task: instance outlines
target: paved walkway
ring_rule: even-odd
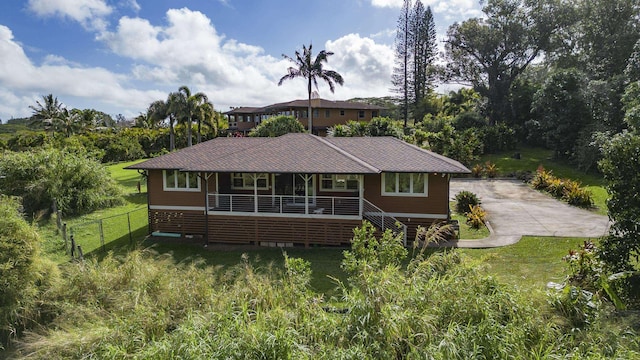
[[[455,179],[451,181],[450,192],[451,199],[460,191],[467,190],[473,192],[480,198],[482,207],[486,210],[488,215],[487,219],[491,235],[485,239],[473,240],[460,240],[438,244],[442,246],[448,246],[474,248],[498,247],[517,243],[523,235],[542,236],[578,237],[600,237],[608,233],[609,223],[608,218],[590,211],[571,206],[548,195],[532,189],[521,181],[513,180],[493,180]]]

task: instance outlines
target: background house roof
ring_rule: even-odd
[[[194,172],[256,172],[279,173],[346,173],[359,174],[389,172],[413,172],[468,173],[468,169],[458,162],[390,137],[323,138],[308,134],[296,133],[273,138],[218,138],[187,148],[127,167],[129,169],[175,169]]]
[[[223,114],[252,114],[276,112],[296,108],[302,108],[306,109],[308,106],[308,100],[294,100],[292,101],[279,103],[263,106],[265,107],[239,107],[226,112]],[[322,99],[312,99],[313,108],[336,109],[380,110],[386,109],[383,107],[360,102],[344,101],[337,101]]]

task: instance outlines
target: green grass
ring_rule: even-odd
[[[526,236],[522,238],[520,242],[509,246],[489,249],[463,249],[459,250],[486,265],[486,274],[495,276],[505,282],[524,288],[543,290],[549,281],[561,282],[566,272],[565,263],[560,259],[567,254],[570,249],[576,249],[587,239],[583,238],[539,237]]]
[[[552,159],[552,151],[547,149],[523,147],[517,150],[521,155],[521,159],[514,159],[513,155],[516,151],[512,151],[496,154],[488,154],[481,157],[479,163],[482,164],[488,161],[496,164],[499,174],[503,176],[511,175],[520,172],[528,171],[535,172],[539,166],[543,166],[544,168],[553,172],[554,176],[561,178],[567,178],[581,182],[584,186],[592,192],[596,212],[603,215],[607,215],[607,207],[606,202],[608,195],[605,187],[605,182],[601,175],[585,173],[566,163],[558,161]]]
[[[160,254],[171,254],[176,262],[202,262],[206,265],[229,268],[241,262],[241,257],[245,254],[258,269],[266,269],[270,266],[283,271],[285,251],[290,257],[303,258],[311,263],[312,271],[312,288],[319,293],[333,294],[336,286],[333,277],[345,281],[347,276],[340,267],[345,248],[270,248],[210,246],[204,249],[201,244],[183,243],[176,241],[164,241],[157,243],[147,241],[142,244],[143,247],[150,247]],[[472,259],[481,263],[486,275],[494,276],[502,281],[519,287],[523,289],[544,290],[548,281],[561,282],[565,274],[565,265],[561,258],[571,249],[576,249],[587,239],[583,238],[537,237],[527,236],[516,244],[499,248],[483,249],[457,249]],[[434,248],[430,251],[446,251]]]
[[[99,210],[82,216],[63,218],[63,222],[67,224],[68,232],[73,233],[77,244],[81,246],[85,255],[89,255],[96,250],[101,250],[101,242],[98,223],[101,218],[103,223],[105,250],[116,248],[129,243],[129,224],[126,213],[131,213],[131,228],[134,241],[141,240],[147,234],[146,193],[146,183],[135,170],[126,170],[122,168],[141,161],[141,160],[115,164],[107,166],[113,177],[124,190],[125,205]],[[53,217],[39,223],[38,231],[44,240],[43,247],[44,252],[53,260],[59,263],[68,261],[69,257],[65,252],[65,244],[55,225],[55,221]],[[137,186],[139,180],[141,184],[141,191],[139,194]]]
[[[484,226],[478,229],[475,229],[466,224],[466,216],[458,214],[454,212],[451,219],[458,220],[460,227],[460,240],[467,240],[482,239],[487,237],[490,235],[489,231],[486,226]]]

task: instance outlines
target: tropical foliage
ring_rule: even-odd
[[[599,358],[603,357],[634,358],[639,349],[632,333],[618,331],[598,333],[599,316],[587,323],[570,324],[561,311],[541,311],[534,297],[483,275],[472,261],[455,251],[431,253],[417,247],[410,258],[400,238],[386,232],[377,238],[370,223],[354,231],[353,247],[345,252],[342,266],[348,274],[346,283],[337,282],[337,297],[325,298],[310,288],[311,271],[309,262],[285,256],[284,271],[255,266],[245,255],[237,266],[226,270],[187,262],[176,264],[170,255],[159,256],[148,250],[134,251],[123,257],[108,256],[101,261],[91,260],[63,265],[61,280],[38,292],[34,302],[42,326],[30,330],[13,349],[14,358],[26,357],[35,359],[56,358],[304,358],[422,358],[424,354],[443,359],[496,358]]]
[[[249,135],[253,137],[275,137],[290,133],[301,133],[305,131],[304,126],[292,116],[275,116],[263,121],[251,131]]]
[[[25,212],[31,215],[41,211],[48,212],[55,202],[58,208],[66,214],[80,214],[121,203],[122,199],[121,191],[103,165],[82,150],[77,152],[46,147],[26,152],[5,152],[0,155],[0,186],[0,193],[20,197]]]
[[[8,340],[20,336],[25,328],[34,326],[38,319],[37,298],[41,294],[53,286],[59,277],[59,272],[57,267],[40,254],[40,238],[36,231],[22,216],[19,212],[20,203],[18,199],[0,195],[0,351]]]

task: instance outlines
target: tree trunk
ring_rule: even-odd
[[[312,112],[311,99],[312,81],[311,77],[309,77],[308,82],[308,129],[310,134],[313,134],[312,119]]]
[[[188,124],[187,129],[187,146],[190,147],[192,146],[192,120],[190,116],[187,120]]]
[[[199,119],[197,125],[197,142],[198,144],[201,143],[201,119]]]
[[[173,121],[174,120],[170,119],[170,151],[173,151],[175,148],[175,138]]]

